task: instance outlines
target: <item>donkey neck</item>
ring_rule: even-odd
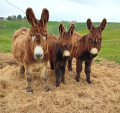
[[[85,50],[83,51],[88,51],[89,46],[88,37],[89,39],[89,34],[85,34],[87,35],[83,35],[79,40],[80,43],[79,44],[81,49]]]
[[[63,62],[67,60],[67,58],[64,58],[60,49],[60,46],[58,44],[59,47],[54,49],[56,49],[55,58],[56,56],[56,61],[61,62]]]

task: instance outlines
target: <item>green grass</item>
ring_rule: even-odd
[[[115,61],[119,63],[120,65],[120,23],[108,23],[104,31],[103,30],[103,34],[102,47],[100,53],[99,51],[99,56],[102,57],[103,57],[112,61]],[[30,27],[29,23],[25,20],[26,21],[22,21],[18,20],[20,21],[5,21],[6,27],[6,29],[0,29],[0,52],[11,52],[11,43],[12,35],[14,34],[15,30],[16,30],[22,27],[23,26],[28,27],[26,28],[30,28]],[[58,29],[59,27],[60,22],[53,22],[49,21],[48,25],[47,29],[48,27],[48,33],[50,34],[54,34],[59,35]],[[75,23],[75,30],[82,34],[85,34],[89,32],[86,27],[86,23]],[[72,23],[64,22],[63,23],[66,29],[69,29],[69,27],[71,24]],[[92,24],[96,25],[98,25],[101,23],[96,22]],[[0,25],[4,24],[3,23],[3,21],[0,21]],[[95,61],[98,62],[100,61]]]
[[[101,62],[101,60],[99,59],[95,59],[96,64],[97,63]]]
[[[4,35],[4,37],[0,35],[0,52],[11,52],[11,39],[8,35]]]
[[[100,57],[103,57],[112,61],[115,61],[119,63],[120,65],[120,27],[119,29],[113,28],[115,29],[109,29],[111,30],[107,29],[103,32],[103,39],[102,46],[101,50],[99,54]]]

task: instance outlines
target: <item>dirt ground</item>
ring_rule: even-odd
[[[81,76],[80,82],[78,83],[76,82],[74,78],[76,73],[75,68],[75,59],[73,62],[73,70],[74,71],[70,72],[66,69],[66,73],[65,77],[66,83],[65,85],[61,84],[60,83],[60,87],[56,88],[55,83],[55,78],[54,71],[51,71],[49,65],[48,66],[47,75],[48,73],[48,81],[49,85],[52,90],[53,91],[45,92],[45,91],[42,86],[41,77],[37,75],[39,74],[36,72],[34,72],[32,84],[32,89],[33,87],[34,92],[33,94],[27,93],[25,89],[26,87],[26,77],[19,74],[19,67],[15,61],[12,55],[13,54],[4,53],[0,53],[0,113],[120,113],[120,65],[117,64],[103,59],[98,63],[97,64],[94,60],[92,67],[91,78],[92,84],[87,84],[85,75],[84,71],[82,71]]]

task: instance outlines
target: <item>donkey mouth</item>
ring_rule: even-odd
[[[39,59],[42,60],[43,59],[43,55],[37,54],[38,55],[34,55],[35,59]]]
[[[69,57],[71,56],[65,56],[62,58],[67,59],[71,58]]]
[[[93,58],[97,56],[97,54],[90,54],[90,58]]]

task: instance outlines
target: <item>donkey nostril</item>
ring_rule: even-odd
[[[40,58],[43,57],[43,54],[40,54]]]
[[[36,54],[36,57],[39,58],[40,56],[40,54]]]
[[[42,54],[36,54],[36,56],[35,54],[36,58],[40,58],[44,55]]]

